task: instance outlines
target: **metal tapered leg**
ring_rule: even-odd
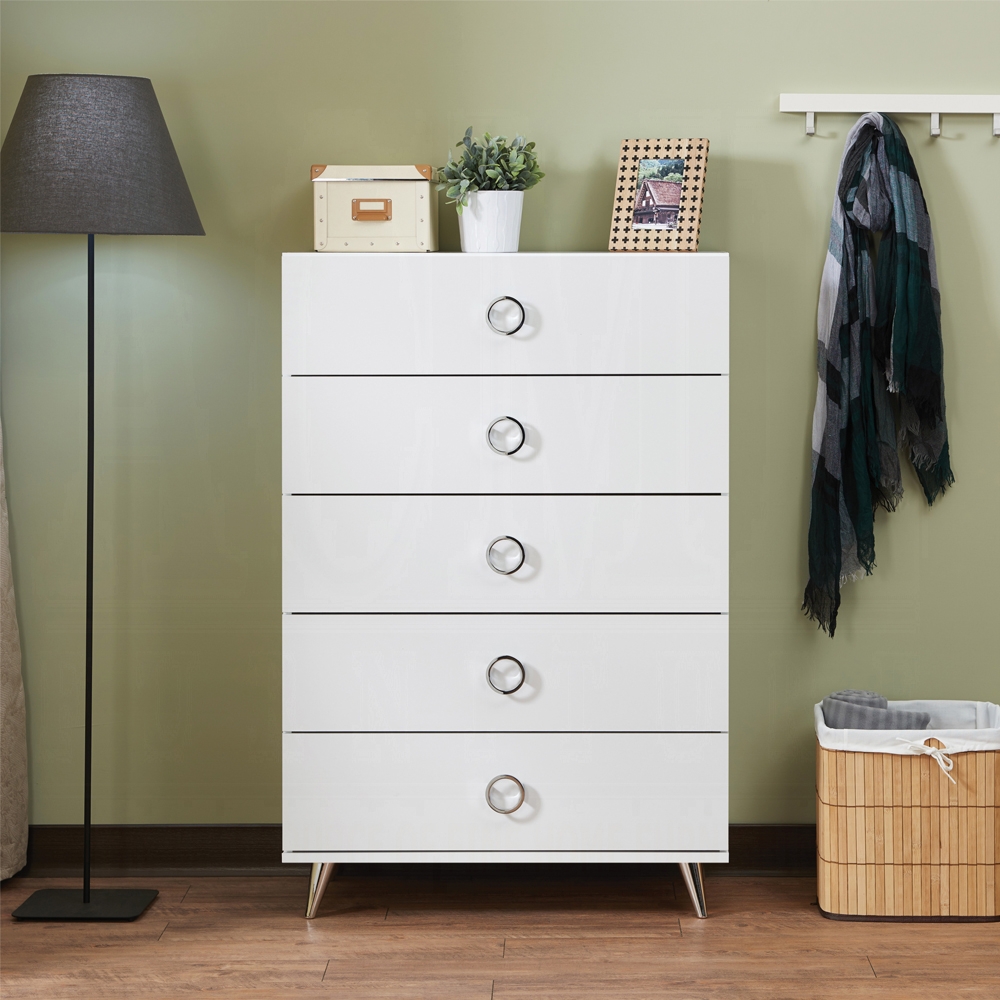
[[[707,918],[707,910],[705,899],[702,868],[700,863],[679,863],[680,870],[696,913],[698,918]]]
[[[305,916],[307,920],[315,917],[329,882],[337,867],[336,863],[314,863],[311,868],[308,899]]]

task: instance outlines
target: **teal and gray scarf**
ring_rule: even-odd
[[[808,539],[809,577],[802,609],[832,636],[835,632],[842,584],[871,573],[875,564],[874,514],[877,507],[893,510],[903,494],[898,448],[906,449],[930,505],[954,480],[950,465],[945,413],[939,295],[930,222],[915,167],[902,134],[890,118],[874,113],[864,115],[849,132],[839,173],[831,223],[830,240],[820,288],[818,316],[818,390],[813,420],[811,515]]]

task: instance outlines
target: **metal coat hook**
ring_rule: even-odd
[[[1000,138],[1000,95],[933,95],[813,94],[780,94],[779,107],[780,112],[805,113],[805,135],[816,135],[816,113],[861,114],[872,111],[899,114],[928,114],[930,121],[930,136],[941,136],[941,115],[967,114],[992,115],[992,135]]]

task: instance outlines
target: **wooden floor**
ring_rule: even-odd
[[[792,1000],[890,997],[902,1000],[1000,999],[1000,924],[887,924],[834,922],[818,915],[812,878],[708,878],[709,920],[695,919],[680,881],[666,869],[561,866],[464,869],[431,866],[411,870],[348,873],[333,880],[317,919],[302,919],[307,883],[300,877],[96,880],[95,884],[157,887],[161,895],[141,919],[132,924],[54,924],[14,922],[9,913],[36,887],[74,884],[54,879],[11,879],[2,891],[2,998],[176,998],[207,990],[216,998],[413,998],[499,1000],[510,998],[723,998]]]

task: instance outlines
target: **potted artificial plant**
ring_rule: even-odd
[[[457,161],[449,152],[448,163],[439,170],[438,190],[445,190],[449,204],[457,205],[462,252],[516,252],[518,248],[523,196],[525,190],[535,185],[545,175],[539,170],[533,143],[517,135],[512,142],[505,137],[484,133],[483,142],[473,137],[471,125],[457,146],[463,151]]]

